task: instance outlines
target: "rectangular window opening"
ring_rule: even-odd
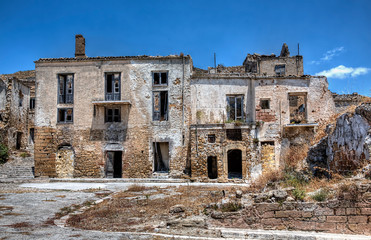
[[[34,132],[35,134],[34,128],[31,128],[29,129],[30,143],[34,143]]]
[[[73,121],[73,109],[71,108],[59,108],[58,110],[58,114],[57,119],[59,120],[56,122],[61,123],[72,123]]]
[[[216,138],[215,134],[209,134],[208,137],[208,142],[211,143],[215,143],[216,142]]]
[[[58,103],[62,104],[67,103],[73,103],[73,74],[59,74],[58,77],[59,84],[58,95]]]
[[[33,97],[31,98],[30,99],[30,107],[28,108],[33,109],[35,108],[35,98]]]
[[[242,139],[242,134],[241,129],[226,129],[226,133],[227,139],[234,141],[241,141]]]
[[[121,88],[120,83],[121,85],[120,73],[106,73],[105,76],[106,81],[105,84],[105,100],[108,101],[114,101],[121,100]]]
[[[289,94],[289,105],[290,119],[290,123],[293,124],[298,124],[305,123],[307,122],[306,109],[306,103],[307,99],[306,98],[306,94]]]
[[[121,113],[120,108],[106,108],[105,111],[105,122],[121,122]]]
[[[227,96],[227,117],[229,121],[243,121],[244,119],[243,115],[244,115],[243,107],[244,97],[243,95],[238,95],[236,96]]]
[[[153,72],[153,85],[167,85],[168,83],[168,73],[166,72]]]
[[[156,121],[167,121],[168,119],[168,92],[166,91],[157,91],[153,92],[153,120]]]
[[[276,64],[275,69],[276,76],[285,76],[285,65],[277,65]]]
[[[154,157],[154,172],[163,172],[168,173],[169,171],[169,142],[155,142],[153,143]]]
[[[270,100],[268,99],[261,99],[260,101],[260,105],[261,109],[270,109]]]

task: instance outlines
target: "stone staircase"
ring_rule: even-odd
[[[25,157],[25,158],[13,155],[11,155],[9,160],[4,164],[0,165],[0,180],[9,179],[18,179],[22,180],[29,179],[33,179],[34,177],[34,158],[32,157]]]

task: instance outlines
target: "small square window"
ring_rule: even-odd
[[[167,85],[168,83],[168,73],[166,72],[153,72],[153,85]]]
[[[270,109],[270,100],[266,99],[261,99],[260,101],[260,105],[261,109]]]
[[[121,122],[121,119],[120,108],[106,108],[105,111],[105,122]]]
[[[208,142],[211,143],[215,143],[216,142],[216,138],[215,134],[209,134],[208,137]]]
[[[58,123],[72,123],[73,121],[73,109],[71,108],[59,108],[58,111]]]
[[[284,76],[285,74],[285,65],[277,65],[276,64],[275,69],[276,76]]]

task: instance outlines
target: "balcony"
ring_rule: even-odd
[[[104,106],[121,105],[129,105],[130,107],[131,103],[130,100],[111,100],[107,101],[101,100],[94,100],[96,101],[92,101],[92,104],[96,106]]]

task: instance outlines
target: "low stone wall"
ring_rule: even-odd
[[[226,213],[216,212],[211,212],[211,224],[220,227],[229,227],[255,229],[298,230],[299,231],[314,231],[332,233],[357,234],[362,234],[371,235],[371,192],[366,190],[367,192],[362,193],[356,201],[353,196],[347,193],[341,201],[337,199],[319,203],[315,202],[292,202],[286,201],[282,203],[255,203],[245,206],[240,212],[230,212]]]

